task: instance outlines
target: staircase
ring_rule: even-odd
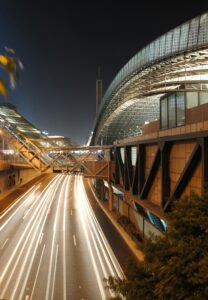
[[[53,168],[52,166],[53,160],[46,154],[42,153],[42,151],[27,137],[19,131],[18,131],[14,125],[10,123],[1,115],[0,116],[0,125],[3,130],[8,134],[9,138],[9,143],[13,145],[13,146],[25,160],[28,164],[29,164],[35,169],[40,172],[53,172]]]

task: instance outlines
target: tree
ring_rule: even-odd
[[[15,88],[15,82],[17,78],[18,80],[20,70],[24,69],[23,68],[23,66],[20,60],[16,57],[15,52],[13,49],[5,47],[6,53],[3,55],[0,54],[0,68],[2,68],[7,72],[9,76],[9,80],[12,88]],[[1,77],[0,80],[0,94],[1,94],[5,97],[7,96],[8,90],[7,85],[3,79]]]
[[[201,300],[208,299],[208,194],[205,194],[204,197],[200,197],[195,194],[191,194],[190,197],[176,201],[169,216],[168,231],[164,238],[154,237],[144,243],[143,249],[145,257],[143,262],[136,266],[132,263],[128,265],[126,272],[126,279],[108,278],[108,286],[118,295],[122,295],[128,300],[140,299],[145,300],[151,299],[160,300],[174,300],[178,299],[185,300]]]

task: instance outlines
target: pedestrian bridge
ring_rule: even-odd
[[[109,175],[109,168],[110,164],[109,159],[109,146],[104,147],[98,146],[80,146],[71,141],[71,139],[58,136],[49,136],[34,126],[18,113],[16,109],[13,105],[6,103],[2,103],[0,106],[0,120],[1,134],[3,141],[4,154],[9,154],[8,149],[15,151],[10,160],[10,165],[21,166],[28,165],[40,172],[67,172],[72,173],[81,171],[85,173],[85,176],[99,178],[108,179]]]

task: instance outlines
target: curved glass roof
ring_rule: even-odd
[[[145,47],[130,59],[118,73],[112,82],[104,95],[94,127],[94,131],[91,144],[101,143],[101,136],[109,134],[109,138],[113,133],[113,129],[117,128],[117,133],[120,130],[125,130],[124,126],[120,125],[118,116],[112,121],[111,115],[121,106],[127,101],[134,99],[138,104],[140,99],[150,101],[151,96],[166,93],[181,85],[185,81],[199,80],[196,78],[190,78],[196,75],[193,72],[195,67],[196,73],[201,76],[203,72],[205,81],[207,80],[208,68],[207,58],[208,38],[208,13],[205,13],[193,19],[192,19],[161,36]],[[156,98],[155,112],[154,116],[147,117],[148,122],[158,117],[158,98]],[[128,105],[125,118],[127,119],[137,107],[132,103],[132,111]],[[135,118],[139,119],[143,119],[144,110],[143,108]],[[120,134],[113,134],[118,137]],[[127,132],[122,136],[127,136]],[[137,121],[141,125],[142,122]],[[124,116],[124,109],[122,113]],[[114,123],[111,127],[109,126]]]

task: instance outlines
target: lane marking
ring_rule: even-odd
[[[80,212],[82,215],[80,219],[81,219],[81,221],[85,237],[87,245],[90,255],[91,260],[96,277],[98,285],[100,292],[101,298],[102,300],[106,300],[105,290],[104,289],[103,285],[103,281],[100,277],[99,271],[94,256],[90,241],[86,226],[86,224],[84,221],[84,214],[82,210],[80,210]],[[78,195],[81,195],[80,186],[80,185],[78,181],[77,179],[75,182],[76,193],[74,194]],[[80,198],[82,197],[77,197],[77,201],[82,208],[82,204]],[[77,185],[79,184],[79,186]],[[79,188],[79,191],[78,189]]]
[[[21,201],[21,199],[25,197],[28,193],[32,192],[32,189],[35,189],[36,185],[33,186],[25,193],[19,198],[7,209],[3,211],[0,215],[0,219],[4,217],[11,209]]]
[[[31,299],[32,299],[36,284],[38,276],[38,275],[40,268],[40,267],[42,260],[45,249],[45,244],[44,244],[41,255],[38,267],[36,274],[34,283],[31,295]]]
[[[36,203],[37,202],[37,198],[35,202],[34,200],[31,206],[26,212],[23,217],[23,219],[25,219],[27,215],[31,210]],[[35,192],[37,190],[36,188]],[[34,191],[33,192],[34,194]],[[30,196],[29,195],[29,197],[30,197]]]
[[[41,244],[44,233],[42,231],[41,236],[39,242],[39,244]]]
[[[77,244],[76,242],[76,238],[74,234],[73,236],[73,240],[75,248]]]
[[[55,284],[56,270],[57,266],[57,262],[58,254],[59,246],[57,243],[56,252],[55,264],[54,275],[52,287],[51,299],[53,299],[54,290]]]
[[[43,216],[44,216],[43,219],[44,219],[42,223],[42,228],[40,225],[41,229],[37,231],[40,232],[39,236],[38,237],[35,241],[35,248],[33,249],[33,253],[31,258],[30,259],[30,263],[28,267],[27,272],[28,273],[24,274],[24,280],[25,278],[23,285],[22,284],[22,289],[19,297],[21,300],[22,296],[23,298],[24,288],[26,285],[29,275],[31,271],[35,256],[38,246],[38,242],[40,238],[41,233],[42,232],[46,222],[47,218],[47,213],[46,211],[46,215],[44,211]],[[46,210],[48,211],[52,205],[53,201],[55,197],[56,192],[57,192],[58,187],[56,184],[55,187],[53,194],[52,192],[52,197],[50,194],[49,196],[49,200],[50,198],[49,205],[45,208],[47,208]]]
[[[34,260],[38,246],[38,242],[40,238],[41,232],[42,232],[46,222],[47,218],[47,213],[43,212],[42,217],[43,220],[42,225],[42,227],[40,223],[40,231],[37,227],[37,232],[39,232],[38,238],[34,239],[35,243],[35,247],[33,249],[32,257],[30,257],[30,263],[27,269],[26,275],[24,272],[24,281],[22,285],[22,289],[19,298],[21,299],[23,298],[24,290],[27,283],[28,278],[31,271]],[[50,208],[52,204],[56,193],[58,188],[58,187],[55,183],[55,186],[54,191],[50,194],[48,198],[50,199],[49,201],[49,205],[45,205],[46,209],[47,212]]]
[[[94,222],[94,226],[93,224],[94,231],[97,237],[99,243],[101,246],[101,242],[104,244],[101,247],[102,250],[104,246],[109,258],[108,260],[104,251],[103,253],[112,275],[115,276],[114,272],[111,267],[110,264],[112,264],[117,274],[120,278],[124,278],[125,277],[123,273],[122,269],[118,261],[113,252],[111,247],[104,234],[97,219],[93,210],[90,204],[84,187],[83,180],[82,178],[82,186],[84,193],[85,191],[86,199],[86,206],[88,211],[89,219],[92,223],[92,219]],[[96,233],[95,226],[96,226],[98,230]],[[92,192],[94,193],[93,189]],[[98,236],[99,234],[99,238]]]
[[[105,262],[109,268],[110,274],[114,276],[116,275],[112,267],[113,265],[117,273],[120,278],[123,278],[122,270],[119,265],[114,255],[112,255],[112,251],[109,244],[106,239],[98,222],[90,204],[84,187],[83,180],[81,182],[81,178],[79,178],[77,185],[77,195],[81,195],[82,194],[84,196],[77,199],[79,204],[80,204],[80,210],[83,216],[84,217],[80,219],[84,222],[82,219],[86,219],[88,226],[92,228],[90,231],[94,246],[97,253],[100,264],[102,271],[103,272],[105,277],[107,277],[107,271],[103,262],[105,261]],[[104,257],[104,261],[101,257],[100,252],[98,249],[98,244]],[[109,290],[110,295],[116,296],[110,291]],[[97,241],[96,243],[95,238],[96,236]],[[93,234],[94,231],[95,237]]]
[[[45,300],[52,299],[50,298],[50,294],[51,288],[50,290],[51,281],[52,271],[52,267],[54,252],[55,242],[57,227],[58,219],[58,215],[60,214],[59,210],[61,201],[62,201],[62,197],[64,188],[64,185],[67,180],[67,177],[65,177],[60,190],[58,201],[56,209],[55,219],[53,228],[52,245],[50,256],[49,266],[48,273],[47,284],[46,289]]]
[[[11,219],[19,210],[25,203],[28,199],[30,199],[34,192],[36,192],[40,186],[39,184],[36,188],[36,185],[35,185],[29,189],[26,193],[19,198],[18,199],[12,206],[8,208],[8,210],[4,212],[4,213],[0,215],[0,219],[4,217],[11,209],[14,206],[18,203],[19,203],[22,198],[25,197],[28,193],[32,192],[26,200],[18,207],[16,209],[0,227],[0,231],[4,228]],[[46,185],[46,186],[39,196],[40,198],[44,193],[48,186],[49,186],[59,177],[54,177],[51,182]],[[33,192],[32,190],[33,188]],[[36,202],[35,200],[34,202]]]
[[[30,209],[26,210],[26,211],[24,215],[23,214],[23,218],[24,220],[26,216]]]
[[[55,189],[53,195],[52,195],[49,208],[51,204],[55,193],[57,189],[56,185],[57,181],[60,181],[58,176],[57,176],[46,186],[40,195],[42,197],[31,218],[25,228],[20,239],[19,239],[17,244],[12,254],[3,271],[0,276],[0,281],[1,283],[3,279],[8,270],[9,267],[13,259],[14,258],[19,247],[25,236],[25,238],[21,250],[19,254],[13,267],[12,271],[9,275],[9,279],[8,279],[3,291],[1,291],[0,299],[4,297],[5,290],[6,291],[9,284],[10,280],[14,273],[17,265],[23,252],[23,251],[33,229],[33,226],[37,231],[43,217],[45,213],[44,210],[47,210],[46,202],[50,195],[51,191],[54,187],[55,185]],[[31,245],[35,239],[35,235],[33,234],[32,238]],[[38,217],[42,212],[42,217],[38,218]],[[39,223],[38,226],[35,226],[38,220]],[[34,256],[35,255],[35,251],[34,250],[33,255]],[[45,206],[45,207],[46,208],[42,209],[41,208]],[[29,228],[29,232],[27,234],[27,232]],[[22,287],[23,291],[24,293],[24,289]],[[30,227],[31,222],[32,226]],[[25,275],[25,279],[26,281],[26,277]],[[42,232],[42,227],[41,230]],[[14,292],[15,288],[13,291]]]
[[[33,227],[36,220],[37,220],[37,216],[40,214],[41,208],[40,210],[38,209],[42,206],[40,205],[44,206],[44,202],[45,200],[49,195],[49,191],[44,191],[48,188],[48,189],[52,189],[52,186],[48,187],[49,185],[50,184],[48,184],[41,194],[42,197],[40,201],[33,214],[33,215],[26,226],[22,234],[20,239],[19,239],[17,244],[3,272],[1,273],[0,278],[0,282],[2,281],[4,276],[8,269],[13,259],[14,258],[19,247],[24,238],[24,236],[26,236],[26,240],[28,240],[30,232],[31,232],[33,228],[30,228],[30,224],[32,223],[32,227]],[[44,192],[46,192],[46,194],[42,196]],[[29,228],[29,233],[27,233],[27,231]],[[33,219],[35,219],[35,220],[33,223]],[[53,185],[57,182],[53,183]]]
[[[25,206],[25,202],[29,199],[30,199],[33,194],[30,194],[28,198],[26,198],[20,206],[16,208],[16,209],[7,219],[0,227],[0,231],[2,231],[2,230],[7,224],[16,214],[20,209],[20,207],[21,209],[24,204]],[[6,211],[4,215],[3,213],[3,216],[1,214],[0,219],[3,218],[3,217],[7,212]],[[19,200],[18,202],[24,198],[23,195]],[[36,189],[37,191],[37,188]]]
[[[6,244],[9,239],[10,238],[7,238],[1,247],[0,250],[2,250]]]
[[[65,236],[66,230],[66,219],[67,205],[68,193],[69,185],[71,181],[71,177],[68,177],[67,185],[66,185],[64,197],[64,201],[63,222],[63,299],[65,300],[67,299],[66,290],[66,285],[67,287],[66,280],[66,269],[67,271],[66,264],[66,234]]]

